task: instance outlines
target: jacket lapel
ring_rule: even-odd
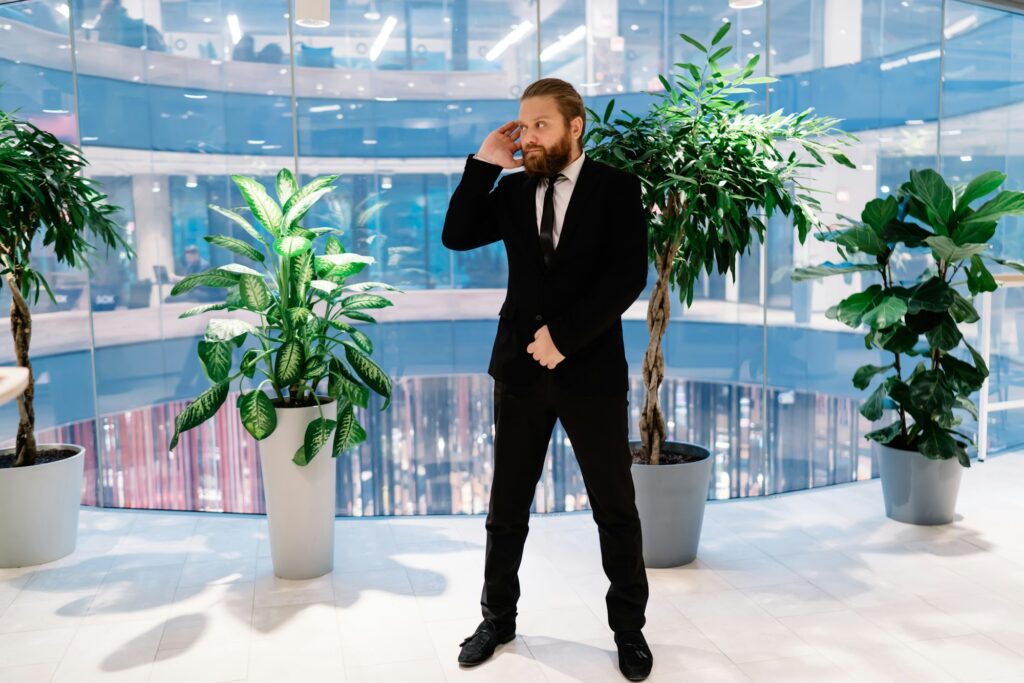
[[[554,264],[556,264],[566,257],[568,243],[576,239],[576,233],[582,229],[578,225],[581,221],[582,207],[586,205],[589,197],[597,184],[594,174],[594,162],[589,156],[585,156],[565,213],[555,254]]]

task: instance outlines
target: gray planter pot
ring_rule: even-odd
[[[885,510],[888,517],[897,521],[920,525],[937,525],[951,523],[954,519],[956,503],[963,468],[955,458],[943,460],[932,460],[915,451],[901,450],[873,442],[879,465]]]
[[[636,492],[636,503],[642,527],[644,563],[648,568],[661,568],[682,566],[693,561],[697,554],[713,462],[710,450],[693,444],[669,441],[663,446],[666,452],[686,454],[696,459],[692,462],[652,465],[633,464],[631,470]],[[630,447],[637,447],[639,442],[633,441]]]
[[[79,511],[83,485],[84,463],[84,448],[71,444],[41,444],[39,450],[56,448],[76,450],[76,454],[62,460],[25,467],[0,469],[0,568],[32,566],[57,560],[73,552],[76,546]],[[1,453],[11,453],[14,449],[1,449]]]

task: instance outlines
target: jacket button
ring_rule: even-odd
[[[543,316],[539,314],[535,316],[535,320],[537,321],[541,321],[543,320]]]

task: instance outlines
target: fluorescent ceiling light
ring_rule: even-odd
[[[228,14],[226,18],[230,36],[232,43],[238,43],[242,37],[242,31],[240,25],[238,14]]]
[[[540,55],[540,61],[546,61],[559,54],[584,38],[586,34],[586,25],[580,25],[570,33],[561,37],[554,43],[545,48]]]
[[[977,16],[972,14],[951,24],[944,29],[944,36],[948,39],[969,30],[978,24]]]
[[[393,16],[388,16],[383,25],[379,34],[372,45],[369,54],[370,60],[375,62],[380,55],[387,41],[397,24],[397,19]]]
[[[733,9],[745,9],[754,8],[762,5],[764,0],[729,0],[729,7]]]
[[[513,30],[492,47],[485,56],[487,61],[493,61],[506,51],[509,47],[521,40],[533,30],[534,26],[530,21],[524,21],[516,26]]]
[[[312,113],[317,113],[338,111],[341,108],[339,104],[332,104],[330,105],[321,105],[311,106],[308,110]]]

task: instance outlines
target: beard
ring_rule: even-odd
[[[538,146],[523,150],[524,170],[530,177],[546,177],[556,174],[569,164],[572,151],[572,142],[571,133],[567,130],[565,136],[550,148]],[[541,150],[536,153],[530,150]]]

